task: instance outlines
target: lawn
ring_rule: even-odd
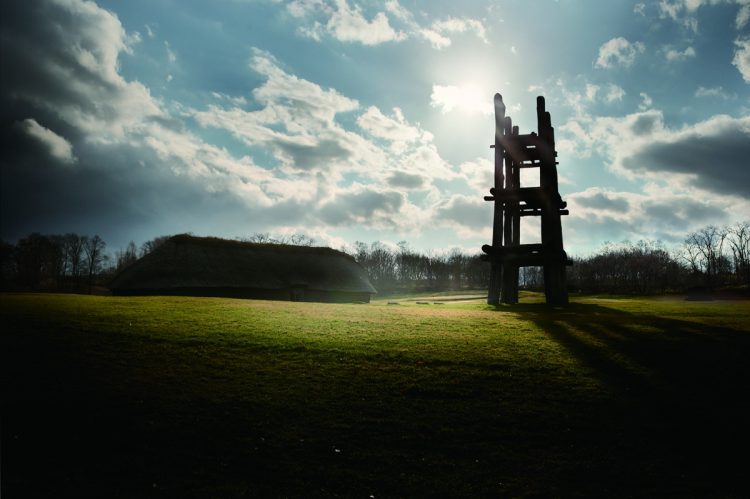
[[[204,298],[2,294],[0,298],[2,369],[2,491],[4,497],[413,497],[525,497],[529,496],[746,497],[750,410],[750,304],[746,301],[685,302],[676,298],[648,299],[575,298],[566,309],[550,309],[532,296],[518,306],[489,307],[478,300],[422,304],[401,297],[396,306],[382,300],[365,306]]]

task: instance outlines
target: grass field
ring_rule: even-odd
[[[87,296],[0,294],[2,370],[2,497],[424,497],[586,496],[591,497],[747,497],[750,406],[750,302],[744,301],[687,302],[676,299],[576,298],[568,309],[551,309],[540,303],[494,308],[477,301],[422,305],[400,298],[398,304],[345,305],[179,297],[124,298]]]

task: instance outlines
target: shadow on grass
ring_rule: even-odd
[[[750,351],[750,334],[744,331],[685,320],[633,313],[595,304],[574,304],[563,309],[554,309],[542,304],[523,304],[511,309],[522,318],[533,322],[588,369],[611,394],[615,405],[623,418],[621,429],[625,438],[644,441],[660,459],[674,459],[675,477],[702,477],[703,489],[698,494],[711,494],[720,483],[742,483],[745,461],[735,457],[744,454],[750,441],[748,429],[750,410],[747,394],[750,387],[750,369],[747,362]],[[731,485],[728,490],[739,490]]]

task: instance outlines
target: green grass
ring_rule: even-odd
[[[452,497],[555,496],[746,497],[750,372],[750,308],[748,302],[687,302],[674,299],[576,298],[568,309],[551,309],[532,296],[516,307],[491,307],[475,301],[422,306],[406,300],[395,306],[384,300],[365,306],[178,297],[121,298],[66,295],[0,294],[2,369],[2,487],[7,496],[153,497]]]

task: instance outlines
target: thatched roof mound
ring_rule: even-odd
[[[187,288],[211,288],[264,289],[273,290],[299,287],[326,292],[369,293],[376,292],[363,269],[347,254],[330,248],[251,243],[208,237],[197,237],[189,235],[176,235],[161,246],[123,270],[114,277],[110,284],[111,290],[122,292],[151,289],[164,290]]]

